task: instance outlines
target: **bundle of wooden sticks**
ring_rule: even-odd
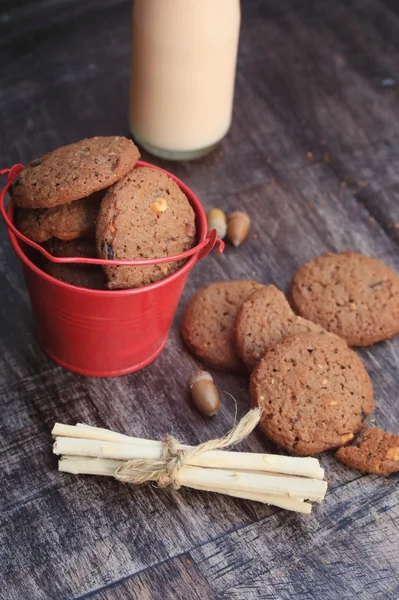
[[[176,489],[181,486],[228,495],[265,503],[308,515],[311,511],[310,501],[321,502],[325,497],[327,482],[323,480],[324,472],[317,459],[221,450],[243,439],[259,421],[260,413],[255,410],[249,412],[231,432],[222,438],[192,447],[178,443],[174,438],[166,438],[163,442],[131,437],[113,431],[78,423],[73,426],[56,423],[51,434],[55,439],[53,450],[55,454],[60,455],[59,470],[68,473],[112,476],[122,481],[130,483],[157,482],[162,488],[171,485]]]

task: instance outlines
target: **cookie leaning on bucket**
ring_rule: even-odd
[[[185,195],[173,179],[163,172],[156,169],[143,167],[135,169],[107,191],[101,205],[97,220],[97,229],[96,238],[99,257],[109,259],[140,259],[159,258],[177,255],[191,248],[195,242],[195,216],[194,211]],[[117,266],[104,266],[109,289],[118,289],[139,287],[156,282],[173,273],[183,265],[180,261],[139,267]]]
[[[294,310],[304,317],[321,325],[326,329],[342,337],[352,346],[366,346],[391,337],[399,332],[399,275],[378,260],[352,252],[324,254],[303,265],[297,272],[292,280],[291,293]]]
[[[44,242],[54,237],[63,240],[71,240],[83,237],[95,239],[95,223],[100,205],[104,192],[100,191],[85,198],[66,204],[47,209],[37,209],[19,208],[16,213],[16,224],[18,228],[25,236],[34,241],[40,243]]]
[[[273,285],[267,285],[256,291],[239,307],[235,321],[234,329],[237,352],[250,372],[256,365],[267,349],[288,335],[311,332],[323,334],[327,333],[320,325],[313,323],[294,314],[283,293]]]
[[[110,137],[92,137],[57,149],[32,162],[17,175],[13,182],[11,194],[15,205],[26,208],[49,208],[74,201],[88,196],[94,192],[104,189],[117,181],[132,170],[140,155],[137,147],[127,138],[116,136]]]
[[[339,449],[335,456],[344,464],[349,467],[358,469],[364,472],[370,473],[387,474],[395,472],[399,472],[399,435],[388,433],[379,428],[369,428],[361,432],[354,445],[347,446]]]
[[[206,363],[214,367],[227,370],[245,372],[245,367],[236,352],[234,333],[234,323],[237,311],[240,305],[257,290],[263,288],[262,284],[249,280],[237,280],[239,281],[216,282],[198,291],[190,301],[184,312],[181,330],[183,339],[190,350]]]
[[[349,348],[345,341],[335,336],[306,333],[288,337],[267,351],[251,375],[250,390],[252,404],[260,406],[263,410],[260,427],[267,437],[275,443],[293,454],[310,455],[341,446],[349,442],[362,427],[363,419],[374,410],[373,388],[369,377],[361,361],[354,351]]]
[[[70,264],[54,263],[47,259],[43,269],[53,277],[74,286],[92,289],[105,289],[105,277],[102,269],[99,265]],[[96,249],[94,240],[78,239],[70,241],[64,241],[53,239],[46,242],[45,247],[49,253],[58,257],[79,257],[96,258]]]
[[[97,258],[95,239],[81,238],[67,241],[54,238],[52,238],[42,245],[51,254],[56,257],[76,257]]]

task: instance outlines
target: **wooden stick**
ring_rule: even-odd
[[[128,461],[106,458],[69,455],[64,455],[60,457],[59,464],[59,470],[62,472],[61,465],[68,465],[68,472],[75,474],[83,473],[84,474],[97,475],[114,476],[116,468],[121,465],[125,464]],[[276,477],[287,477],[283,474],[260,471],[239,471],[243,473],[248,473],[267,474]],[[73,471],[74,468],[80,469],[82,464],[84,467],[90,469],[90,471]],[[298,500],[303,501],[303,498]],[[201,489],[199,487],[195,489]]]
[[[111,430],[106,429],[79,423],[75,426],[60,423],[56,423],[51,433],[53,437],[65,437],[85,439],[91,439],[101,441],[105,441],[127,443],[137,443],[149,445],[157,444],[158,442],[142,438],[131,437]]]
[[[324,498],[327,487],[326,482],[313,479],[285,476],[278,476],[228,470],[206,468],[185,465],[177,472],[177,484],[190,487],[194,485],[208,486],[215,484],[227,489],[234,489],[242,491],[262,492],[270,494],[286,495],[320,502]],[[100,458],[107,458],[124,461],[130,460],[116,451],[106,452],[107,448],[101,447],[109,444],[105,442],[98,442],[91,440],[84,440],[85,444],[78,444],[73,446],[72,452],[67,438],[58,438],[55,443],[55,453],[66,455],[90,456]],[[89,443],[90,454],[82,450],[87,449]],[[67,449],[61,445],[66,443]],[[153,449],[145,448],[146,452]],[[145,455],[146,459],[152,458]]]
[[[80,474],[107,476],[114,476],[117,468],[124,463],[121,461],[117,461],[112,459],[94,458],[90,458],[78,456],[61,456],[58,465],[58,471],[65,472],[77,475]]]
[[[216,485],[221,488],[237,490],[249,492],[261,492],[273,495],[279,495],[310,500],[320,502],[324,499],[327,488],[327,483],[323,481],[312,479],[284,476],[286,477],[276,477],[273,475],[246,473],[219,469],[206,469],[199,467],[187,466],[183,466],[179,471],[177,475],[177,483],[185,486],[192,487],[198,485],[208,488]]]
[[[220,488],[213,488],[212,490],[208,490],[201,486],[189,486],[193,489],[204,491],[210,491],[217,493],[259,502],[295,512],[305,514],[310,514],[312,510],[312,506],[311,504],[300,499],[285,496],[281,496],[251,492],[238,492],[235,490]]]
[[[108,458],[127,460],[138,458],[160,459],[162,449],[162,442],[131,437],[108,430],[80,424],[73,426],[56,423],[51,434],[56,437],[54,453],[59,454],[71,454],[89,456],[102,456]],[[323,480],[325,470],[321,468],[317,459],[309,457],[291,457],[269,454],[213,450],[188,460],[187,465],[239,470],[274,472]],[[178,444],[177,449],[190,450],[193,446]],[[115,445],[106,445],[99,442],[107,442]]]
[[[82,439],[62,437],[57,437],[54,443],[53,448],[54,453],[61,455],[72,455],[107,458],[119,460],[130,460],[138,458],[153,460],[161,460],[161,448],[153,445],[134,443],[127,444],[123,443],[98,441],[93,439]]]
[[[232,489],[223,488],[215,484],[211,489],[200,485],[194,486],[189,486],[195,489],[213,492],[260,502],[279,507],[288,510],[308,515],[311,511],[311,505],[299,499],[295,498],[266,494],[261,492],[239,491]],[[87,458],[75,456],[61,457],[58,470],[75,474],[86,474],[93,475],[114,476],[116,470],[123,462],[110,459],[94,458]]]

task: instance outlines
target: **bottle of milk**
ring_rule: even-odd
[[[146,150],[156,156],[174,160],[187,160],[197,158],[211,151],[226,134],[231,123],[237,53],[240,23],[240,0],[135,0],[133,12],[132,63],[129,111],[130,129],[135,140]]]

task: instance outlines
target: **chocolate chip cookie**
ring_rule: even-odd
[[[68,241],[65,241],[54,238],[52,238],[43,245],[46,250],[55,257],[76,257],[97,258],[96,245],[94,239],[81,238]]]
[[[395,435],[384,431],[378,428],[370,428],[364,430],[356,440],[354,445],[347,446],[339,449],[335,456],[343,463],[349,467],[354,468],[367,473],[387,474],[395,472],[399,472],[399,435]]]
[[[296,273],[292,282],[291,293],[294,310],[300,315],[320,325],[343,338],[352,346],[366,346],[391,337],[399,332],[399,275],[378,260],[352,252],[324,254],[303,265]]]
[[[74,201],[88,196],[94,192],[108,187],[132,170],[139,157],[139,151],[132,141],[120,136],[111,137],[92,137],[57,149],[30,163],[14,180],[11,193],[15,206],[27,208],[49,208]]]
[[[339,447],[349,442],[362,427],[363,419],[374,410],[373,388],[369,377],[359,357],[347,345],[344,341],[335,336],[306,333],[288,337],[268,350],[252,373],[250,384],[250,392],[252,404],[261,406],[263,410],[260,425],[262,430],[268,438],[292,454],[313,455],[328,449]]]
[[[234,336],[234,323],[237,311],[241,304],[258,289],[263,288],[262,284],[249,280],[241,280],[237,281],[215,282],[197,292],[188,304],[184,313],[181,330],[183,339],[190,350],[206,363],[214,367],[231,371],[245,371],[245,367],[237,354]]]
[[[66,264],[54,263],[47,259],[44,266],[44,270],[53,277],[71,285],[92,289],[105,289],[105,276],[101,266],[95,265]],[[53,255],[59,257],[79,257],[96,258],[96,249],[94,240],[80,239],[69,241],[62,241],[55,239],[51,239],[45,244],[45,248]]]
[[[42,243],[54,237],[63,240],[71,240],[83,237],[95,239],[95,222],[103,195],[102,191],[95,193],[88,197],[66,204],[47,209],[38,209],[18,208],[16,215],[16,225],[21,232],[27,237],[35,242]]]
[[[273,285],[263,287],[252,294],[238,309],[234,328],[237,352],[244,362],[249,372],[253,369],[268,348],[288,335],[310,332],[325,334],[326,332],[320,325],[313,323],[294,314],[283,293]]]
[[[97,220],[97,249],[99,257],[110,259],[138,259],[161,258],[180,254],[194,245],[196,232],[194,211],[185,195],[173,179],[163,172],[156,169],[143,167],[135,169],[107,191],[101,204]],[[104,267],[108,282],[106,286],[110,289],[135,288],[156,282],[175,272],[181,265],[180,261],[140,267],[118,266],[108,266]]]

